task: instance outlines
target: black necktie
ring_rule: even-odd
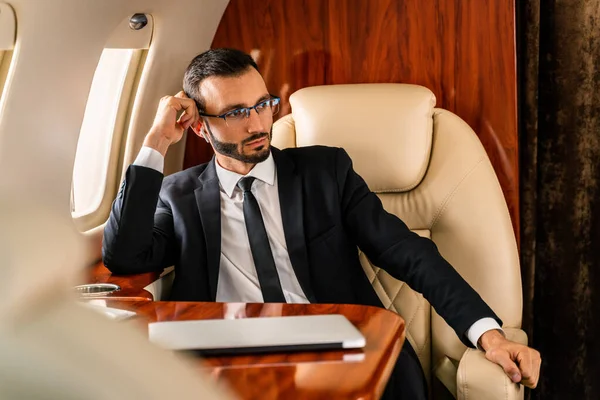
[[[255,179],[254,177],[244,177],[237,183],[244,194],[243,212],[251,250],[260,285],[263,296],[264,302],[271,302],[286,303],[271,250],[267,234],[258,203],[251,191],[251,187]]]

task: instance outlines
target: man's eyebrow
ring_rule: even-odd
[[[245,108],[249,106],[239,103],[235,103],[237,104],[231,104],[224,107],[218,112],[217,111],[216,115],[221,115],[230,111],[241,108]],[[268,99],[272,96],[268,93],[263,95],[252,105],[255,105],[263,101]]]

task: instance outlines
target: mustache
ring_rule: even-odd
[[[254,134],[249,137],[245,139],[240,143],[245,144],[246,144],[256,140],[261,139],[264,137],[268,137],[270,133],[266,132],[260,132],[255,134]]]

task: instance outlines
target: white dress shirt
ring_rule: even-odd
[[[220,302],[263,302],[262,296],[243,217],[243,193],[237,186],[238,181],[245,176],[224,169],[215,161],[216,171],[220,184],[221,216],[221,251],[216,300]],[[290,261],[285,240],[278,193],[276,170],[272,155],[268,159],[258,164],[246,175],[256,178],[251,190],[259,204],[285,298],[288,303],[309,303],[301,288]],[[162,173],[164,166],[164,157],[157,151],[149,147],[143,147],[133,164],[154,169]],[[496,329],[503,333],[498,323],[492,318],[484,318],[475,322],[467,332],[467,338],[478,348],[478,341],[482,334],[490,330]]]
[[[243,191],[236,185],[244,176],[223,168],[216,162],[216,171],[220,184],[221,214],[221,252],[217,296],[217,301],[230,302],[264,302],[249,242],[243,212]],[[285,298],[287,303],[309,303],[301,288],[290,261],[285,240],[279,200],[275,165],[271,154],[268,159],[258,164],[246,175],[256,178],[251,189],[259,205],[275,263]]]

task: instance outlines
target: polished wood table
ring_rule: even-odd
[[[206,319],[244,318],[328,314],[343,314],[362,332],[366,339],[366,346],[359,350],[304,352],[295,352],[198,358],[198,367],[218,380],[223,381],[242,399],[378,399],[382,394],[396,361],[405,338],[405,322],[399,315],[381,308],[357,305],[309,304],[279,304],[172,302],[152,301],[148,292],[139,290],[158,277],[147,274],[120,277],[112,276],[108,270],[96,266],[88,282],[117,283],[124,289],[114,294],[102,298],[107,306],[136,312],[139,318],[134,323],[144,329],[148,322]]]
[[[130,275],[114,275],[106,268],[102,262],[98,262],[88,270],[83,283],[89,284],[98,283],[110,283],[119,285],[121,289],[119,291],[102,296],[95,296],[95,298],[101,298],[127,300],[154,300],[153,295],[143,288],[160,278],[160,273],[156,272]]]

